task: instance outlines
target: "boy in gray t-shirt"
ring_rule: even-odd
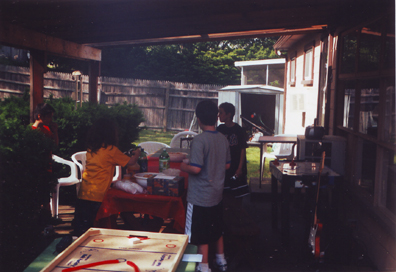
[[[201,101],[197,106],[196,113],[198,124],[204,132],[194,137],[191,147],[190,160],[189,164],[182,163],[180,169],[185,172],[189,173],[189,177],[187,197],[187,208],[185,233],[189,235],[190,243],[194,244],[198,246],[198,253],[203,255],[202,263],[199,263],[196,270],[204,272],[210,271],[208,263],[208,258],[209,244],[216,243],[216,260],[214,264],[216,268],[223,272],[227,270],[227,263],[224,257],[223,236],[222,205],[222,197],[224,185],[225,171],[230,167],[231,159],[228,141],[224,135],[216,131],[215,127],[217,120],[218,110],[217,105],[209,100]]]

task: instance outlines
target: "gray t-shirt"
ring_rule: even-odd
[[[226,168],[226,164],[231,162],[231,158],[229,148],[229,144],[227,138],[221,133],[217,131],[205,131],[202,133],[195,136],[191,144],[190,161],[190,165],[202,168],[198,175],[189,174],[187,200],[190,204],[206,207],[211,207],[219,204],[222,199],[222,195],[224,186],[224,181]]]

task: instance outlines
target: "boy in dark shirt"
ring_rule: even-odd
[[[242,204],[242,197],[249,194],[249,189],[247,183],[246,149],[247,148],[246,133],[244,129],[237,123],[233,122],[233,118],[235,114],[235,107],[230,103],[226,102],[219,105],[219,121],[225,123],[218,126],[216,129],[227,137],[229,143],[231,156],[231,166],[226,172],[224,189],[225,189],[224,193],[231,198],[230,201],[236,203]]]

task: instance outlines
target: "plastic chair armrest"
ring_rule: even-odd
[[[70,171],[70,175],[67,177],[63,177],[58,179],[59,184],[60,183],[78,182],[78,171],[77,166],[74,162],[67,160],[64,159],[56,155],[52,155],[53,160],[56,162],[64,164],[69,166],[71,170]]]

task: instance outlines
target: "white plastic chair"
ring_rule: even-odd
[[[86,151],[80,151],[82,152],[77,152],[72,155],[71,158],[73,162],[77,165],[80,171],[80,181],[82,181],[82,175],[85,169],[86,163]],[[112,182],[117,182],[115,181],[121,180],[122,176],[122,171],[121,166],[116,166],[115,169],[115,174],[114,174]]]
[[[268,157],[271,157],[279,159],[285,159],[292,160],[294,157],[295,152],[294,151],[295,147],[295,143],[273,143],[272,145],[272,149],[273,151],[269,153],[265,151],[268,155]],[[275,137],[282,136],[297,137],[297,135],[289,134],[280,134],[278,135],[274,135]]]
[[[170,146],[164,143],[152,141],[146,141],[148,142],[143,142],[138,145],[138,146],[142,147],[147,154],[153,154],[159,150],[165,148],[170,148]]]
[[[190,143],[189,141],[185,141],[181,142],[183,138],[191,136],[191,140],[195,135],[199,134],[193,131],[184,131],[176,134],[172,139],[170,143],[170,147],[173,148],[186,148],[186,149],[190,148]]]
[[[294,157],[294,148],[295,144],[289,143],[274,143],[273,146],[273,153],[276,157],[278,159],[283,159],[292,160]]]
[[[267,152],[267,144],[264,148],[264,151],[262,159],[262,174],[265,167],[265,162],[266,158],[275,160],[276,159],[284,159],[291,160],[294,158],[295,154],[294,150],[295,148],[295,144],[293,143],[273,143],[272,146],[272,152]],[[286,134],[280,134],[278,135],[274,135],[275,137],[280,136],[286,136],[295,137],[298,135]]]
[[[83,152],[78,152],[73,154],[71,157],[72,161],[77,165],[80,171],[80,179],[81,181],[83,170],[84,172],[86,161],[86,151],[81,151]]]
[[[78,191],[80,181],[78,178],[78,174],[77,166],[74,162],[67,160],[55,155],[52,155],[52,157],[55,162],[67,165],[70,167],[70,175],[67,177],[63,177],[58,179],[58,184],[56,185],[55,192],[52,193],[51,201],[50,204],[51,208],[52,216],[56,218],[58,217],[59,198],[59,194],[60,186],[70,186],[76,184],[76,187]]]

